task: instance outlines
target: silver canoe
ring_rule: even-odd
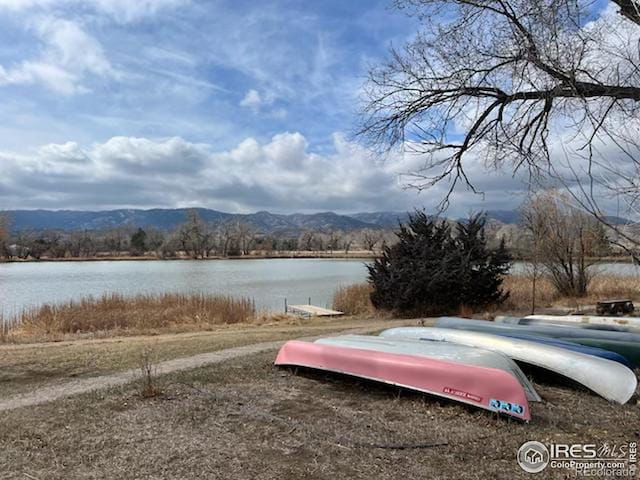
[[[496,328],[507,331],[524,331],[534,334],[539,334],[557,338],[590,338],[600,340],[609,340],[631,342],[640,342],[640,333],[604,329],[595,327],[591,328],[584,325],[577,325],[542,323],[529,325],[520,323],[522,319],[515,317],[496,317],[495,322],[476,320],[463,319],[455,317],[443,317],[437,321],[437,326],[449,328],[447,322],[451,319],[455,319],[456,324],[461,321],[466,322],[470,325],[492,325],[491,329]]]
[[[443,328],[415,327],[399,327],[383,331],[380,335],[386,338],[409,338],[450,342],[503,353],[515,360],[543,368],[566,377],[581,384],[608,400],[623,404],[629,400],[635,392],[638,380],[632,370],[616,362],[575,352],[556,347],[523,340],[503,337],[491,334]]]
[[[583,315],[567,315],[563,316],[553,315],[530,315],[521,319],[518,323],[527,325],[536,324],[553,324],[568,325],[573,327],[598,328],[619,331],[625,331],[635,333],[640,333],[640,318],[626,317],[603,317]]]
[[[426,342],[418,340],[404,339],[390,339],[373,336],[357,335],[345,335],[343,336],[322,338],[314,342],[319,344],[378,351],[380,352],[420,356],[502,370],[514,376],[522,386],[529,401],[540,402],[541,398],[534,387],[520,368],[512,359],[502,353],[445,342]]]

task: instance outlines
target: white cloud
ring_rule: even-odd
[[[96,12],[105,14],[110,16],[117,21],[122,23],[126,23],[140,20],[146,17],[156,15],[160,10],[176,8],[188,4],[190,0],[0,0],[0,9],[4,8],[11,11],[18,11],[34,9],[46,10],[60,8],[68,6],[79,5],[86,7],[93,8]]]
[[[241,106],[250,108],[255,109],[259,108],[262,104],[262,99],[258,91],[254,89],[250,89],[240,103]]]
[[[274,103],[274,99],[273,95],[267,94],[262,94],[258,91],[254,89],[249,89],[240,103],[240,106],[252,109],[252,110],[257,111],[263,107],[271,105]]]
[[[45,17],[36,22],[34,26],[37,35],[43,44],[42,54],[34,60],[25,60],[18,64],[8,68],[0,65],[0,84],[42,84],[53,91],[66,95],[89,91],[82,83],[84,78],[88,75],[117,78],[119,74],[111,65],[107,59],[100,43],[85,31],[81,25],[73,21],[56,18]]]
[[[117,137],[86,147],[73,142],[45,145],[29,156],[0,153],[0,203],[7,208],[33,208],[45,206],[51,208],[166,207],[197,205],[231,211],[256,211],[264,209],[281,212],[305,210],[334,210],[348,212],[367,210],[401,210],[424,204],[433,208],[443,191],[435,190],[419,197],[415,191],[406,191],[398,181],[398,174],[415,166],[416,156],[395,153],[384,162],[376,162],[370,151],[338,134],[333,135],[333,151],[323,154],[312,152],[305,136],[298,132],[285,132],[273,136],[270,141],[260,142],[250,136],[230,150],[216,151],[211,145],[195,144],[178,137],[163,139]],[[505,204],[505,191],[516,184],[515,180],[488,179],[484,185],[501,207]],[[478,210],[478,197],[467,198],[458,204],[462,213],[473,207]]]
[[[111,16],[118,21],[123,23],[136,21],[148,16],[156,15],[160,10],[167,9],[171,9],[186,5],[189,0],[91,0],[97,9]]]

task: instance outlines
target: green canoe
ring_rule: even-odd
[[[599,348],[615,352],[625,357],[634,368],[640,368],[640,343],[627,341],[604,339],[572,337],[568,338],[561,338],[564,340],[585,345]]]

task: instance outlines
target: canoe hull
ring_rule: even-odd
[[[525,326],[517,325],[513,327],[502,324],[478,320],[461,319],[453,317],[442,317],[436,321],[435,326],[441,328],[446,328],[495,334],[506,337],[515,338],[558,347],[563,348],[581,353],[615,361],[628,367],[632,367],[632,363],[625,357],[617,352],[608,350],[594,345],[586,345],[568,338],[554,338],[531,331]]]
[[[632,368],[640,368],[640,344],[633,342],[620,341],[603,339],[573,337],[565,339],[587,346],[589,346],[607,350],[619,354],[627,360]]]
[[[626,317],[604,317],[584,315],[567,315],[563,316],[553,315],[530,315],[521,319],[519,323],[527,325],[532,324],[551,324],[568,325],[580,328],[598,328],[616,331],[640,333],[640,318]]]
[[[503,332],[510,333],[524,333],[544,336],[578,343],[589,346],[593,346],[615,352],[625,357],[634,369],[640,367],[640,335],[634,333],[607,331],[596,329],[573,328],[568,326],[548,325],[522,325],[507,323],[498,323],[486,321],[464,319],[453,317],[443,317],[436,322],[436,327],[451,328],[498,334]]]
[[[364,335],[343,335],[335,337],[326,337],[315,341],[316,344],[330,345],[347,348],[357,348],[397,354],[415,355],[438,360],[442,360],[502,370],[514,376],[524,388],[527,399],[531,402],[540,402],[541,398],[530,381],[515,362],[507,356],[497,352],[444,342],[425,342],[418,340],[404,340],[388,339],[376,336]]]
[[[545,369],[566,377],[586,387],[606,399],[621,404],[626,403],[636,391],[637,378],[630,369],[616,362],[575,352],[560,348],[512,338],[507,338],[492,334],[444,328],[412,327],[399,327],[383,331],[380,335],[387,337],[400,337],[452,342],[501,352],[516,360]]]
[[[513,376],[501,370],[430,359],[417,356],[393,354],[368,350],[348,348],[298,341],[288,341],[280,350],[275,361],[275,365],[288,366],[298,366],[344,374],[393,385],[434,395],[524,420],[530,421],[530,412],[524,389]]]

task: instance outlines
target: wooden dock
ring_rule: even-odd
[[[328,309],[312,305],[287,305],[287,311],[292,313],[309,316],[340,316],[344,314],[343,312]]]

